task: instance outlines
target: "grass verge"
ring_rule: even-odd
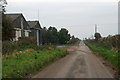
[[[117,50],[112,50],[108,45],[108,47],[103,44],[102,46],[101,44],[94,42],[90,42],[84,41],[87,46],[91,48],[94,52],[98,52],[100,56],[103,56],[104,60],[107,60],[108,61],[119,70],[120,70],[120,67],[118,61],[119,63],[119,56],[118,58],[119,55]]]
[[[5,58],[3,58],[2,63],[2,77],[5,78],[22,78],[35,72],[39,71],[49,64],[68,54],[69,53],[65,50],[59,49],[52,49],[48,50],[40,50],[28,52],[22,53],[18,53],[14,56],[10,56]]]

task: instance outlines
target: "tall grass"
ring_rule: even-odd
[[[50,50],[39,50],[32,52],[19,53],[14,56],[11,56],[7,58],[4,58],[2,61],[2,68],[3,66],[2,72],[3,70],[2,77],[5,78],[22,78],[33,73],[42,69],[49,64],[64,56],[68,54],[66,50],[56,49],[52,49]]]
[[[57,47],[53,45],[51,45],[37,46],[33,39],[28,37],[29,38],[24,37],[22,38],[18,41],[14,42],[8,41],[4,41],[3,43],[2,52],[3,50],[3,55],[5,55],[2,60],[2,77],[5,78],[22,78],[33,73],[38,71],[42,69],[48,65],[49,64],[64,56],[68,54],[69,53],[65,50],[55,48]]]
[[[94,52],[98,52],[100,56],[103,56],[105,60],[109,61],[112,65],[113,63],[113,67],[114,66],[118,69],[120,70],[120,67],[118,63],[119,61],[119,56],[118,58],[119,53],[118,55],[118,50],[111,50],[113,49],[109,46],[104,45],[106,44],[102,44],[95,42],[90,42],[84,41],[86,45],[87,44]]]

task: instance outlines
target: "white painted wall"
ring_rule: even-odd
[[[29,37],[29,31],[27,30],[25,30],[25,37]]]
[[[37,30],[37,45],[39,45],[39,30]]]
[[[21,37],[21,30],[16,30],[16,35],[15,40],[18,41],[18,38]]]
[[[23,18],[21,16],[21,29],[23,29]]]

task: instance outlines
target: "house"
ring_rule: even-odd
[[[15,38],[12,40],[17,41],[19,37],[28,37],[30,32],[30,27],[22,13],[17,13],[15,14],[5,14],[6,16],[7,17],[11,20],[13,25],[14,25],[15,34]]]
[[[31,32],[30,32],[29,36],[34,38],[36,41],[37,45],[41,45],[42,43],[42,33],[41,29],[42,29],[40,24],[39,21],[28,21],[28,23],[30,27]]]

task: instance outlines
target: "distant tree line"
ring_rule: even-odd
[[[52,27],[50,26],[48,29],[45,27],[42,29],[42,42],[43,44],[66,44],[66,43],[72,43],[73,41],[76,41],[79,40],[78,38],[77,39],[74,37],[74,40],[73,40],[73,37],[71,37],[71,35],[69,34],[69,31],[66,29],[65,28],[61,28],[61,30],[58,31],[55,27]],[[76,40],[75,39],[76,39]]]

